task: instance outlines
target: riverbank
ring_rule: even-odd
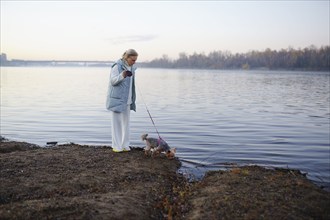
[[[319,188],[298,171],[281,169],[275,170],[255,166],[235,168],[227,171],[209,171],[201,181],[190,183],[177,172],[181,162],[177,159],[169,160],[165,157],[153,158],[145,157],[141,148],[134,148],[130,152],[114,153],[109,146],[85,146],[74,144],[70,144],[44,148],[29,143],[1,140],[0,155],[0,219],[159,219],[330,219],[330,193]]]

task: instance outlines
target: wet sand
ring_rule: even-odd
[[[176,158],[170,161],[163,155],[156,158],[146,157],[141,148],[134,148],[130,152],[114,153],[109,146],[86,146],[70,144],[44,148],[29,143],[1,140],[0,153],[0,219],[330,219],[330,193],[316,186],[297,170],[275,169],[268,169],[256,166],[239,167],[224,171],[209,171],[201,181],[190,182],[177,172],[181,162]]]

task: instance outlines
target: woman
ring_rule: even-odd
[[[117,61],[112,67],[110,75],[110,80],[109,84],[106,104],[106,108],[111,111],[112,115],[112,148],[114,152],[118,152],[129,151],[130,140],[129,139],[130,110],[136,111],[135,98],[136,100],[135,87],[135,72],[136,68],[133,64],[137,61],[138,53],[133,49],[129,49],[123,54],[122,58]]]

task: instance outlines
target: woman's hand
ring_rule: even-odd
[[[130,77],[133,75],[131,71],[126,70],[122,72],[123,77],[126,78],[127,76]]]

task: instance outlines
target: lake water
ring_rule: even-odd
[[[183,163],[182,172],[198,176],[211,169],[224,169],[233,164],[241,165],[254,164],[270,167],[299,169],[307,173],[309,178],[319,184],[330,188],[329,111],[329,90],[330,76],[329,72],[245,71],[191,70],[139,68],[136,73],[137,89],[137,112],[131,113],[131,145],[143,147],[144,143],[140,139],[141,134],[148,133],[152,137],[158,137],[147,113],[144,100],[162,137],[171,146],[177,148],[177,155]],[[111,114],[105,108],[105,101],[110,68],[74,67],[1,67],[1,135],[11,140],[25,141],[45,146],[48,141],[63,143],[73,142],[78,144],[99,145],[111,145]]]

